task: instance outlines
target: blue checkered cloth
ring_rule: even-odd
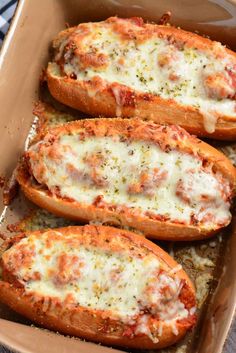
[[[7,32],[8,29],[15,10],[17,2],[17,0],[0,0],[0,47],[1,47],[4,37]]]

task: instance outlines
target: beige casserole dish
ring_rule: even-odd
[[[20,155],[27,144],[27,137],[34,118],[32,113],[34,102],[40,100],[50,101],[55,107],[55,102],[51,101],[44,85],[39,86],[39,78],[49,59],[49,49],[52,38],[68,24],[72,26],[82,22],[104,19],[117,14],[122,17],[141,16],[146,20],[158,22],[164,12],[172,11],[171,23],[188,30],[197,31],[201,34],[209,35],[213,39],[218,40],[236,50],[235,42],[236,32],[236,1],[224,0],[211,1],[207,0],[169,1],[143,0],[44,0],[38,1],[20,0],[15,15],[1,51],[0,60],[0,80],[1,132],[0,147],[2,152],[0,162],[0,176],[10,176]],[[232,225],[215,238],[189,244],[158,243],[173,255],[182,265],[196,284],[199,304],[199,319],[196,329],[177,345],[160,351],[163,353],[221,353],[232,321],[236,304],[236,239],[235,235],[236,227],[234,219]],[[67,337],[32,327],[30,322],[15,314],[4,306],[0,304],[0,343],[20,352],[46,352],[50,346],[50,352],[60,352],[64,351],[97,353],[102,352],[123,352],[118,350]],[[4,207],[1,192],[0,209],[0,233],[9,234],[16,229],[11,226],[25,217],[34,206],[20,194],[9,207]],[[42,226],[61,225],[63,221],[54,218],[49,214],[33,209],[32,216],[20,223],[20,229],[34,229]],[[236,162],[236,149],[234,143],[213,143]],[[40,118],[49,120],[56,114],[54,110],[46,105],[41,105],[36,114]],[[61,120],[69,120],[68,115],[60,113]],[[70,110],[69,112],[73,117],[74,112]],[[60,105],[58,109],[66,110]]]

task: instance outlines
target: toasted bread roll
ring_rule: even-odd
[[[179,340],[196,321],[195,312],[195,293],[192,283],[186,274],[181,268],[169,255],[156,245],[141,236],[130,232],[109,227],[88,225],[90,226],[61,228],[45,231],[36,231],[21,235],[12,241],[13,245],[4,252],[1,259],[2,277],[0,284],[0,300],[16,311],[45,327],[65,333],[110,345],[148,349],[164,347],[172,344]]]
[[[55,51],[53,62],[49,63],[47,70],[47,78],[49,89],[54,97],[65,104],[95,116],[101,114],[106,116],[135,117],[152,120],[160,124],[178,124],[190,132],[200,136],[206,136],[220,139],[231,140],[236,138],[236,54],[219,43],[173,27],[150,24],[145,24],[141,18],[120,19],[115,16],[104,21],[96,23],[84,23],[59,33],[53,44]]]
[[[176,126],[162,126],[136,119],[121,119],[94,119],[77,121],[54,128],[45,133],[38,142],[30,147],[18,172],[17,179],[27,197],[40,206],[56,214],[73,219],[100,221],[115,225],[129,226],[142,232],[148,237],[170,240],[185,240],[200,239],[210,235],[229,224],[231,217],[229,209],[235,186],[236,176],[235,169],[224,155],[212,147],[188,134],[185,130]]]

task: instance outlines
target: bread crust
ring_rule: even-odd
[[[197,110],[191,107],[186,107],[177,103],[172,100],[165,100],[160,97],[154,96],[147,96],[148,98],[137,97],[135,107],[125,106],[122,107],[122,116],[127,118],[130,117],[137,117],[146,120],[150,120],[160,124],[178,124],[189,132],[201,137],[208,137],[223,140],[235,140],[236,136],[236,120],[229,116],[220,117],[217,122],[214,133],[209,134],[205,131],[203,121],[203,115]],[[49,64],[47,71],[47,80],[49,89],[54,98],[63,103],[71,107],[82,111],[95,117],[100,115],[109,117],[116,116],[117,107],[116,100],[109,91],[109,89],[105,89],[97,92],[96,96],[90,96],[91,84],[84,81],[77,81],[64,77],[59,77],[54,75],[51,69],[53,64]]]
[[[120,117],[138,117],[145,120],[151,120],[159,124],[178,124],[190,132],[199,136],[204,136],[224,140],[234,140],[236,137],[236,121],[235,117],[224,115],[219,115],[216,124],[214,133],[208,133],[204,127],[204,116],[198,108],[181,104],[172,99],[165,99],[155,95],[147,93],[142,93],[136,90],[130,89],[126,86],[115,82],[109,83],[100,77],[95,80],[76,80],[60,73],[60,67],[54,62],[48,64],[47,73],[48,86],[51,93],[56,99],[63,103],[93,116],[103,115],[109,117],[117,116],[117,102],[113,92],[114,89],[119,90],[123,93],[134,98],[121,105],[120,110]],[[169,38],[173,41],[179,42],[190,48],[196,48],[203,51],[207,51],[211,50],[216,56],[220,58],[224,57],[224,52],[230,55],[232,59],[232,63],[236,66],[236,54],[229,50],[218,46],[217,43],[193,33],[172,27],[147,24],[143,24],[144,34],[135,33],[138,41],[141,41],[154,33],[161,38]],[[75,30],[76,27],[61,32],[54,41],[54,47],[57,48],[60,42]],[[118,28],[119,23],[114,17],[104,22],[114,22]]]
[[[148,237],[156,239],[175,240],[190,240],[206,238],[216,233],[217,229],[207,229],[202,226],[186,225],[153,219],[144,215],[138,215],[128,211],[119,213],[115,210],[108,207],[100,207],[94,204],[87,205],[57,195],[53,195],[46,189],[35,186],[29,173],[26,164],[22,163],[18,170],[17,179],[24,193],[31,201],[55,214],[71,219],[78,220],[85,222],[92,220],[114,225],[131,227],[142,232]],[[190,135],[182,129],[177,127],[165,127],[150,123],[145,123],[137,119],[92,119],[87,120],[76,121],[54,128],[49,131],[50,135],[54,135],[79,131],[83,129],[90,132],[93,136],[111,136],[115,135],[127,137],[132,136],[133,139],[142,140],[158,144],[162,143],[162,148],[171,148],[197,155],[210,165],[212,164],[215,172],[220,172],[229,181],[234,191],[236,183],[236,170],[228,159],[222,153],[205,143]],[[44,133],[39,137],[43,139]]]
[[[32,293],[25,292],[24,288],[20,288],[7,281],[3,280],[0,283],[0,300],[14,310],[42,326],[66,334],[83,338],[108,345],[120,346],[132,348],[153,349],[165,347],[174,343],[183,337],[188,329],[192,326],[195,319],[177,322],[178,335],[174,334],[172,328],[163,321],[163,332],[158,343],[154,343],[147,335],[140,335],[128,337],[123,334],[124,330],[124,324],[111,318],[103,318],[99,310],[95,310],[76,306],[74,307],[63,306],[61,302],[54,303],[52,298],[48,297],[46,306],[43,298]],[[166,252],[153,243],[142,237],[131,232],[117,229],[110,227],[88,225],[83,227],[71,227],[56,229],[65,236],[72,232],[86,237],[86,233],[94,235],[94,240],[98,239],[98,246],[102,246],[103,239],[107,238],[114,239],[118,241],[119,237],[124,237],[139,247],[145,247],[149,251],[155,255],[171,269],[178,265]],[[176,273],[180,279],[184,280],[186,284],[185,299],[195,300],[195,291],[192,282],[184,271],[181,269]],[[46,231],[35,231],[27,234],[39,234]]]

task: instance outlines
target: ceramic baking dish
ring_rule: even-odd
[[[49,57],[49,49],[51,40],[61,29],[65,28],[65,24],[74,25],[80,22],[104,19],[112,15],[117,15],[125,17],[134,16],[141,16],[146,20],[158,22],[163,13],[170,10],[172,14],[171,23],[178,26],[205,34],[228,45],[236,51],[236,1],[184,0],[179,1],[173,0],[160,1],[152,0],[45,0],[38,1],[21,0],[18,4],[17,10],[1,51],[0,60],[0,85],[1,129],[0,148],[1,152],[0,165],[0,176],[10,176],[17,160],[24,148],[28,133],[34,117],[32,113],[33,103],[38,100],[42,92],[39,88],[39,77]],[[205,242],[178,245],[174,252],[175,257],[183,262],[188,272],[188,263],[192,261],[186,254],[198,251],[206,256],[211,256],[209,249],[215,249],[215,261],[211,276],[211,285],[200,311],[198,324],[196,330],[181,343],[175,347],[161,351],[167,353],[221,353],[232,320],[236,302],[236,244],[235,229],[234,223],[222,234],[215,239]],[[5,307],[0,305],[0,342],[15,350],[22,352],[46,352],[50,346],[50,352],[83,352],[92,353],[121,351],[110,348],[66,337],[33,327],[30,323],[13,313]],[[0,199],[1,222],[0,232],[9,233],[9,225],[18,221],[33,207],[20,195],[10,207],[4,207]],[[231,157],[235,157],[233,147],[224,146],[223,150],[230,152]],[[166,244],[161,245],[173,252],[173,244]],[[190,275],[195,276],[197,272],[189,266]]]

